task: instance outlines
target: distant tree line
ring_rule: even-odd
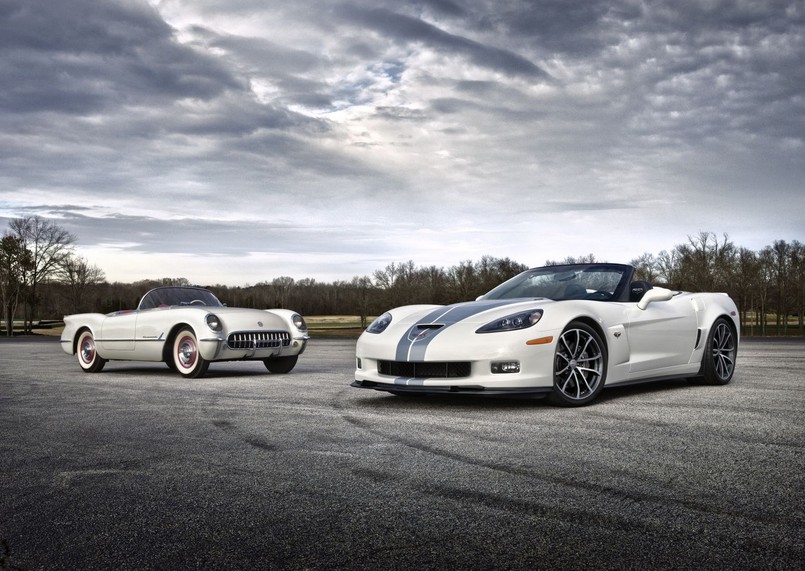
[[[738,247],[725,235],[720,237],[711,232],[701,232],[669,250],[657,254],[647,253],[629,262],[637,268],[638,278],[676,290],[726,292],[735,300],[740,309],[745,331],[757,335],[805,334],[805,244],[778,240],[758,252]],[[392,263],[368,276],[356,276],[347,281],[321,282],[308,278],[296,280],[287,276],[279,276],[250,286],[206,285],[227,305],[235,307],[268,308],[291,308],[305,315],[360,315],[364,327],[370,318],[393,306],[423,303],[443,304],[474,299],[528,267],[510,259],[484,256],[478,261],[467,260],[450,267],[418,266],[412,261]],[[136,307],[141,296],[151,288],[163,285],[190,285],[186,278],[167,278],[129,283],[107,282],[103,271],[75,254],[73,247],[76,238],[51,221],[34,216],[12,220],[0,243],[0,290],[6,334],[11,334],[13,320],[22,320],[29,332],[35,319],[59,319],[66,314],[85,312],[108,312]],[[545,265],[601,261],[591,255],[546,261]]]

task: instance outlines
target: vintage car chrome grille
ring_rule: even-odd
[[[289,345],[291,338],[289,333],[285,331],[252,331],[248,332],[243,332],[231,333],[228,337],[227,342],[229,349],[255,349],[276,348]]]
[[[471,373],[471,362],[419,362],[381,361],[378,362],[378,373],[382,375],[415,378],[456,378],[469,377]]]

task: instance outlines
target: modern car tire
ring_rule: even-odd
[[[178,332],[174,340],[172,354],[173,362],[178,373],[184,377],[191,378],[198,378],[203,376],[206,372],[209,366],[209,361],[205,360],[200,353],[196,336],[191,328],[185,327]]]
[[[104,367],[107,361],[98,355],[95,342],[94,337],[90,331],[85,329],[79,334],[76,351],[78,362],[83,372],[92,373],[100,372]]]
[[[700,378],[701,382],[711,385],[724,385],[730,382],[734,373],[737,353],[737,339],[729,322],[721,316],[714,323],[709,333],[703,357]]]
[[[286,356],[267,359],[263,361],[268,371],[274,374],[282,374],[289,373],[295,366],[298,360],[298,355],[293,355],[291,356]]]
[[[554,381],[553,390],[548,397],[549,402],[554,405],[570,407],[587,405],[595,399],[603,389],[606,378],[608,356],[606,346],[597,332],[590,326],[582,322],[574,321],[567,326],[558,340],[554,360]]]

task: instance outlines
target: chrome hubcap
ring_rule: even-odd
[[[88,336],[83,338],[81,342],[80,350],[81,358],[84,363],[89,364],[93,361],[95,354],[95,347],[93,339]]]
[[[180,365],[184,368],[191,368],[194,364],[196,360],[196,348],[195,344],[191,338],[185,336],[181,341],[177,350],[177,357]]]
[[[558,342],[555,363],[555,380],[556,386],[561,393],[569,399],[580,400],[588,397],[595,392],[602,378],[604,362],[602,350],[595,338],[589,332],[579,329],[572,329],[563,333]]]

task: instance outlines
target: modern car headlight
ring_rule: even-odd
[[[292,322],[294,326],[298,329],[302,331],[306,331],[307,327],[306,323],[304,319],[301,315],[297,314],[293,314],[292,318]]]
[[[207,314],[205,319],[208,327],[213,331],[218,332],[222,330],[223,326],[219,317],[214,314],[210,313],[211,314]]]
[[[530,310],[507,316],[496,320],[478,329],[475,333],[487,333],[509,331],[525,329],[534,325],[539,322],[543,314],[543,310],[538,309],[536,310]]]
[[[392,316],[389,312],[385,312],[374,320],[369,326],[366,330],[369,333],[378,334],[383,332],[388,327],[392,320]]]

